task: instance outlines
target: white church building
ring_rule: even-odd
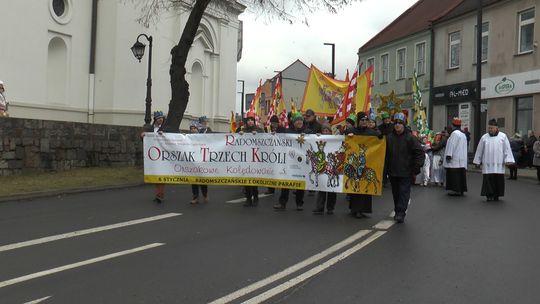
[[[143,37],[139,41],[147,45],[144,56],[140,64],[130,49],[135,42],[138,35],[142,33],[153,37],[152,75],[152,111],[158,110],[167,111],[171,93],[169,71],[171,61],[170,50],[178,43],[191,9],[187,6],[181,6],[161,14],[158,21],[147,28],[135,21],[141,16],[141,1],[118,0],[0,0],[2,38],[0,46],[0,78],[5,83],[6,97],[10,104],[9,111],[11,117],[82,122],[116,125],[140,126],[144,124],[146,85],[148,67],[148,43]],[[186,129],[190,119],[205,115],[210,119],[210,126],[216,130],[227,130],[230,111],[235,109],[237,61],[241,58],[242,34],[242,25],[238,18],[246,7],[233,0],[219,0],[226,3],[226,8],[210,6],[206,11],[191,49],[186,65],[187,73],[186,78],[190,84],[190,100],[181,127]]]

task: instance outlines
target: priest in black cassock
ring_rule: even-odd
[[[505,184],[504,176],[505,170],[505,165],[510,165],[515,163],[509,141],[505,133],[499,131],[496,119],[491,119],[488,124],[488,132],[482,136],[478,145],[473,163],[478,166],[482,166],[483,179],[481,195],[487,197],[487,201],[498,201],[500,196],[504,196]]]

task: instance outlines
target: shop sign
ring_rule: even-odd
[[[535,70],[526,72],[506,75],[502,75],[490,78],[483,79],[482,82],[482,92],[481,90],[482,99],[498,98],[501,97],[540,93],[540,70]]]
[[[501,95],[505,95],[508,94],[514,90],[515,84],[510,78],[504,77],[503,77],[501,81],[495,86],[495,92]]]

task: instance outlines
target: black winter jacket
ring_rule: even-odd
[[[413,175],[420,173],[420,169],[423,165],[425,160],[425,154],[418,140],[412,135],[410,131],[406,129],[403,133],[399,135],[394,131],[387,135],[387,142],[386,159],[389,176],[402,177],[410,177]]]

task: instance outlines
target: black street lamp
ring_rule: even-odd
[[[335,78],[335,44],[333,43],[324,43],[324,45],[330,45],[332,48],[332,78]]]
[[[151,121],[151,103],[152,105],[151,90],[152,83],[151,74],[152,50],[152,36],[148,36],[145,34],[140,34],[131,49],[135,57],[141,62],[141,60],[144,55],[145,47],[146,45],[138,41],[140,37],[144,37],[148,40],[149,44],[149,49],[148,72],[148,76],[146,86],[147,86],[146,101],[145,117],[144,119],[145,123],[144,127],[145,131],[154,131],[150,123]]]

